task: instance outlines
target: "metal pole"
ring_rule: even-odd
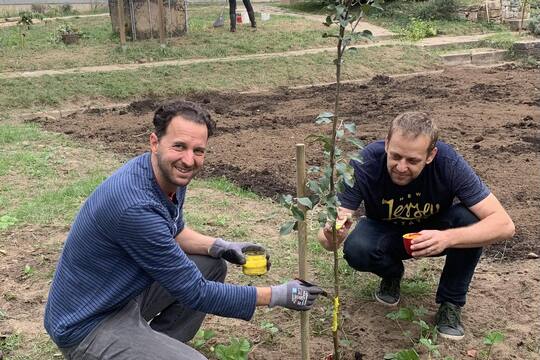
[[[307,263],[306,259],[307,239],[307,231],[306,220],[302,221],[298,221],[298,245],[299,277],[302,279],[307,280]],[[297,197],[305,197],[306,177],[305,145],[303,144],[296,144],[296,155],[297,177]],[[309,311],[300,312],[301,326],[301,360],[309,360],[310,356],[309,351]],[[305,219],[306,212],[306,208],[302,206],[300,208],[303,213]]]

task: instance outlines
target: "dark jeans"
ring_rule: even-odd
[[[126,304],[123,308],[107,317],[79,344],[73,347],[60,349],[66,358],[70,360],[86,359],[115,360],[205,360],[204,356],[184,343],[192,338],[196,333],[204,320],[205,314],[185,307],[179,303],[159,283],[154,283],[140,295]],[[190,259],[195,263],[205,278],[209,280],[223,282],[225,278],[227,269],[226,263],[221,259],[215,259],[208,256],[190,255]]]
[[[236,11],[237,7],[236,0],[229,0],[230,25],[231,29],[236,29]],[[247,11],[250,21],[252,27],[256,27],[256,23],[254,11],[252,6],[250,0],[242,0],[245,7]]]
[[[412,258],[405,251],[402,240],[402,234],[410,232],[415,232],[423,230],[441,230],[467,226],[477,222],[478,218],[463,205],[457,204],[446,211],[433,217],[419,225],[413,226],[399,226],[368,218],[362,218],[347,238],[344,244],[344,258],[352,268],[358,271],[371,272],[383,278],[396,277],[402,277],[404,270],[403,260]],[[440,279],[436,297],[436,303],[449,302],[461,306],[466,303],[466,296],[473,274],[482,252],[482,247],[478,248],[449,248],[438,256],[446,255],[446,261]]]

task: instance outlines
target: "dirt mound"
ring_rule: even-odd
[[[540,215],[538,211],[540,203],[540,178],[539,141],[540,112],[538,82],[540,70],[503,67],[498,69],[447,69],[445,73],[395,79],[380,74],[365,84],[347,84],[342,87],[341,119],[356,122],[359,137],[367,143],[384,137],[389,123],[396,115],[404,111],[419,110],[429,113],[436,119],[441,129],[441,138],[455,147],[471,164],[507,209],[517,224],[517,233],[512,241],[490,247],[487,252],[490,256],[509,259],[522,258],[531,251],[540,253]],[[333,109],[334,95],[332,86],[282,90],[272,93],[250,94],[224,93],[209,93],[190,96],[188,100],[200,103],[209,110],[219,129],[210,142],[203,176],[224,176],[241,186],[265,196],[276,197],[283,193],[295,193],[295,143],[304,142],[307,134],[329,131],[328,127],[316,125],[313,121],[320,112]],[[65,133],[78,139],[100,141],[112,150],[132,156],[147,150],[153,109],[158,105],[157,100],[149,99],[130,105],[127,109],[94,113],[88,112],[71,117],[54,120],[49,118],[36,119],[48,129]],[[320,150],[316,145],[307,144],[307,165],[321,164]]]

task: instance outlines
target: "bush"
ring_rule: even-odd
[[[532,34],[540,36],[540,15],[530,18],[527,28]]]
[[[402,36],[409,40],[413,41],[417,41],[427,37],[432,37],[437,35],[437,30],[435,26],[432,22],[422,20],[412,19],[412,21],[408,24],[406,28],[403,29]]]
[[[429,0],[418,6],[414,17],[424,20],[452,20],[457,18],[457,11],[459,6],[458,1],[454,0]]]

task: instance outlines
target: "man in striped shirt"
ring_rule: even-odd
[[[322,289],[293,280],[284,284],[268,287],[239,286],[223,283],[226,272],[225,260],[237,264],[245,263],[243,252],[264,247],[255,244],[230,242],[201,234],[185,226],[182,212],[187,185],[203,165],[208,138],[212,135],[215,126],[208,113],[191,102],[177,102],[159,107],[154,116],[154,131],[150,136],[151,151],[129,161],[106,180],[92,193],[78,213],[64,246],[51,287],[45,313],[45,328],[67,359],[206,359],[203,355],[183,343],[194,336],[207,313],[249,320],[253,315],[256,306],[280,306],[301,311],[309,309]]]

